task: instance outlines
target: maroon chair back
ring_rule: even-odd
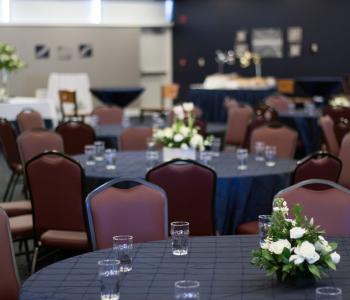
[[[40,113],[34,110],[30,109],[25,109],[18,114],[16,119],[21,133],[27,130],[34,129],[38,129],[45,128],[44,122],[42,117]]]
[[[55,131],[60,134],[63,139],[64,147],[64,152],[69,155],[74,155],[84,153],[84,149],[85,145],[93,144],[95,139],[95,135],[94,130],[91,126],[82,122],[72,121],[68,121],[57,126]]]
[[[332,119],[334,123],[337,123],[344,119],[350,120],[350,108],[342,107],[336,107],[328,106],[323,109],[323,115],[328,115]]]
[[[278,115],[277,111],[273,108],[265,104],[259,104],[255,107],[254,111],[255,115],[255,119],[262,119],[267,122],[277,122],[278,120]]]
[[[149,138],[153,136],[153,132],[152,128],[140,127],[135,127],[133,128],[128,128],[123,131],[119,136],[118,140],[119,144],[119,149],[122,151],[139,151],[146,150],[147,148],[147,138]]]
[[[291,104],[293,104],[293,101],[289,98],[283,95],[276,94],[278,95],[272,95],[267,97],[265,100],[266,105],[274,109],[278,112],[284,112],[288,111]]]
[[[216,184],[216,172],[205,166],[199,164],[193,161],[176,159],[160,165],[149,171],[146,176],[147,180],[159,186],[165,190],[168,198],[168,212],[169,222],[178,221],[186,221],[190,222],[190,231],[192,235],[211,235],[215,234],[214,208]]]
[[[290,209],[297,203],[301,204],[303,207],[303,215],[314,218],[314,223],[321,226],[321,229],[325,230],[327,235],[350,235],[350,191],[347,189],[333,182],[325,180],[315,179],[317,180],[308,180],[300,182],[280,192],[275,196],[284,198]],[[308,185],[315,185],[315,184],[319,185],[323,184],[325,187],[321,190],[314,190],[305,187]]]
[[[167,200],[164,191],[158,187],[142,180],[128,179],[114,179],[93,191],[87,197],[86,204],[92,244],[94,249],[102,249],[112,247],[113,236],[120,235],[132,235],[135,243],[167,239],[168,236],[167,227],[168,220],[167,215]],[[116,183],[127,182],[138,182],[139,184],[130,188],[124,189],[113,187]]]
[[[334,129],[334,122],[331,118],[330,116],[326,115],[327,116],[322,116],[319,121],[321,129],[322,129],[323,135],[327,145],[328,152],[329,152],[334,155],[338,155],[339,151],[339,144],[336,138],[335,132]]]
[[[16,135],[15,131],[10,122],[5,119],[0,118],[0,140],[2,147],[3,153],[5,157],[8,166],[11,170],[15,172],[18,171],[19,166],[21,166],[21,162],[20,158],[16,141]]]
[[[342,162],[342,169],[339,180],[339,183],[344,186],[348,188],[350,188],[350,137],[350,133],[349,133],[343,138],[339,154],[339,157]]]
[[[54,152],[41,153],[26,163],[26,176],[31,198],[33,214],[35,236],[39,240],[41,234],[48,230],[58,230],[85,231],[85,226],[83,214],[83,205],[84,193],[83,189],[84,173],[79,163],[62,154]]]
[[[341,145],[343,139],[346,134],[350,132],[350,120],[343,118],[342,118],[339,122],[335,123],[333,129],[334,127],[334,132],[339,146],[340,145]]]
[[[277,157],[282,158],[291,159],[294,157],[296,146],[298,134],[296,131],[277,123],[272,123],[272,124],[259,127],[254,130],[251,135],[250,144],[250,148],[253,154],[256,151],[254,146],[256,142],[263,142],[267,145],[271,145],[276,146],[277,150]]]
[[[296,167],[293,173],[291,183],[295,184],[302,181],[310,179],[322,179],[337,182],[341,173],[342,168],[342,164],[341,160],[331,154],[323,151],[319,151],[306,157],[302,160],[298,162]],[[313,189],[323,189],[324,185],[317,186],[309,185],[304,188],[309,187]]]
[[[17,266],[14,258],[14,254],[11,234],[10,229],[9,220],[4,210],[0,207],[0,255],[1,259],[0,278],[0,299],[13,300],[17,300],[19,292],[20,287],[20,283],[17,271]]]
[[[121,108],[114,106],[110,107],[106,106],[100,106],[98,107],[97,107],[93,110],[92,115],[94,115],[98,117],[97,123],[100,125],[116,124],[120,124],[122,122],[123,116],[123,111]]]
[[[35,156],[46,151],[54,150],[60,152],[64,152],[64,146],[62,137],[57,133],[45,130],[30,130],[24,132],[19,135],[17,139],[17,143],[22,163],[26,163],[27,161],[31,159]]]

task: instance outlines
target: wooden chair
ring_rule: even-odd
[[[59,92],[60,108],[62,116],[62,121],[73,119],[77,119],[77,118],[83,121],[86,116],[91,115],[88,113],[83,113],[79,112],[77,99],[76,95],[76,91],[68,90],[60,90]],[[74,111],[66,111],[65,106],[66,106],[68,105],[72,106],[73,110]]]

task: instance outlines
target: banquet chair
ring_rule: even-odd
[[[324,116],[328,115],[333,121],[334,123],[338,123],[340,121],[344,118],[348,120],[350,120],[350,108],[344,107],[334,106],[336,107],[331,106],[327,106],[323,108],[323,114]]]
[[[343,139],[346,134],[350,132],[350,119],[343,118],[339,121],[334,123],[334,133],[336,137],[339,146],[340,145],[341,145]]]
[[[342,162],[342,169],[339,180],[339,183],[344,186],[348,188],[350,188],[350,137],[350,133],[348,133],[343,139],[341,145],[339,154],[339,158]]]
[[[251,107],[247,105],[243,106],[239,106],[235,108],[228,109],[228,118],[226,130],[225,141],[225,146],[243,146],[244,144],[248,126],[251,120],[253,115],[253,111]]]
[[[277,111],[273,108],[263,103],[262,103],[255,106],[254,111],[255,119],[261,119],[267,122],[277,122],[278,120],[278,115]]]
[[[112,247],[113,236],[118,235],[132,235],[135,243],[159,240],[163,240],[168,238],[168,219],[167,198],[165,192],[159,187],[143,180],[139,179],[113,179],[94,190],[86,197],[86,206],[90,237],[93,250]],[[125,188],[118,188],[121,186]]]
[[[35,156],[45,151],[55,150],[59,152],[64,152],[64,146],[62,137],[57,133],[45,130],[30,130],[20,134],[17,139],[17,143],[22,163],[25,164],[29,160]]]
[[[285,112],[289,110],[291,105],[293,104],[293,101],[287,97],[279,94],[275,95],[272,95],[267,97],[265,100],[266,105],[274,109],[278,112]]]
[[[120,108],[116,106],[100,106],[98,107],[97,107],[93,110],[92,115],[97,116],[97,124],[102,125],[117,124],[121,124],[123,117],[123,110]]]
[[[68,155],[74,155],[84,153],[84,149],[85,145],[90,145],[94,143],[95,137],[95,133],[93,128],[89,125],[82,122],[74,121],[69,121],[62,123],[56,127],[55,131],[62,137],[64,145],[64,152]]]
[[[319,123],[322,130],[323,136],[325,140],[327,147],[328,151],[332,154],[337,156],[339,153],[339,144],[336,138],[336,136],[334,130],[334,122],[331,118],[330,116],[326,115],[321,117],[320,118]]]
[[[250,148],[252,153],[256,152],[254,146],[256,142],[263,142],[267,145],[276,146],[277,150],[277,157],[282,158],[291,159],[294,157],[296,146],[298,134],[295,130],[288,128],[288,127],[278,123],[271,123],[268,125],[262,126],[255,129],[252,131],[250,139]]]
[[[2,196],[3,201],[10,201],[13,197],[14,190],[19,180],[23,173],[22,166],[18,149],[16,141],[16,134],[14,129],[9,121],[0,117],[0,142],[2,147],[2,151],[8,167],[11,171],[11,175],[8,183],[5,190],[3,197]]]
[[[84,220],[84,183],[85,177],[84,172],[79,163],[61,153],[50,151],[38,155],[28,161],[25,166],[25,170],[33,209],[33,216],[35,248],[32,266],[32,272],[35,271],[38,256],[40,248],[69,250],[80,251],[86,251],[90,248]]]
[[[24,132],[24,131],[32,129],[40,129],[45,128],[44,121],[40,113],[32,109],[28,108],[27,108],[23,110],[17,115],[16,119],[20,132]]]
[[[198,163],[194,161],[188,160],[175,159],[161,164],[150,170],[146,175],[146,179],[150,182],[159,186],[165,190],[168,198],[168,212],[169,222],[178,221],[186,221],[190,222],[190,229],[191,235],[215,235],[215,229],[214,212],[215,204],[216,182],[217,176],[214,170]]]
[[[0,256],[2,261],[0,271],[0,299],[13,300],[19,299],[18,298],[20,286],[20,282],[18,274],[16,262],[14,258],[14,252],[10,228],[9,220],[5,212],[0,207]]]
[[[342,167],[342,161],[335,156],[327,152],[323,151],[318,151],[314,153],[309,155],[303,159],[298,162],[296,167],[292,175],[291,184],[295,184],[302,181],[309,179],[322,179],[337,182],[341,173]],[[310,188],[315,189],[322,189],[323,185],[319,186],[315,186],[309,185]]]
[[[139,151],[146,150],[147,148],[147,138],[148,138],[152,137],[153,133],[153,132],[152,128],[140,127],[132,127],[125,129],[119,136],[118,140],[119,146],[119,150],[122,151]]]

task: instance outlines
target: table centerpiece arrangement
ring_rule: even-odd
[[[25,63],[16,55],[16,49],[10,45],[0,42],[0,101],[4,101],[9,97],[8,92],[8,82],[9,74],[12,72],[25,67]]]
[[[199,129],[195,125],[195,117],[193,116],[194,104],[189,102],[178,105],[173,108],[174,116],[174,120],[171,126],[163,129],[155,129],[154,133],[154,137],[157,142],[163,146],[163,161],[168,161],[177,158],[196,160],[196,150],[203,151],[205,147],[210,145],[211,137],[205,138],[199,133]]]
[[[347,96],[343,95],[337,95],[339,96],[335,96],[329,101],[329,105],[333,107],[342,107],[349,108],[350,106],[350,100]]]
[[[293,207],[292,212],[293,219],[288,219],[289,209],[283,198],[276,198],[274,202],[274,206],[270,224],[268,225],[267,236],[259,249],[252,251],[253,258],[251,263],[256,266],[266,270],[268,276],[277,275],[278,281],[291,284],[300,287],[307,286],[313,284],[324,275],[325,277],[327,269],[336,270],[336,266],[340,261],[340,255],[334,250],[338,247],[336,243],[329,243],[323,236],[324,233],[319,226],[315,226],[313,218],[309,219],[301,215],[302,207],[298,204]]]

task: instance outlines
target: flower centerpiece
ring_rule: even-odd
[[[323,236],[319,226],[315,226],[313,218],[302,217],[301,213],[302,209],[299,204],[295,205],[292,210],[293,219],[288,218],[289,210],[286,203],[283,198],[276,198],[274,202],[273,214],[267,232],[267,236],[264,243],[261,244],[260,249],[253,251],[253,255],[252,264],[266,270],[268,275],[270,276],[276,273],[278,280],[282,282],[292,282],[299,286],[307,285],[314,282],[322,277],[327,269],[336,270],[336,266],[340,260],[340,255],[335,251],[337,243],[328,243]]]
[[[8,88],[7,90],[8,77],[9,73],[13,72],[14,71],[25,67],[25,63],[16,55],[16,49],[13,47],[5,43],[0,43],[0,95],[0,99],[4,99],[8,98]]]
[[[154,139],[163,146],[163,160],[166,161],[176,158],[192,159],[196,159],[196,150],[204,150],[205,146],[210,144],[210,138],[206,139],[200,134],[198,129],[195,125],[195,119],[193,115],[194,106],[193,103],[183,103],[182,105],[178,105],[173,108],[174,118],[172,126],[161,129],[156,129],[154,132]]]
[[[348,97],[344,95],[339,95],[334,97],[329,101],[329,105],[333,107],[350,107],[350,101]]]

